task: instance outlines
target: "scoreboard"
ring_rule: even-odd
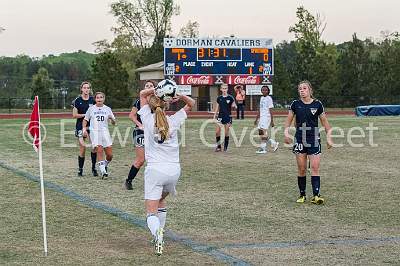
[[[219,76],[237,75],[244,76],[272,76],[274,72],[273,61],[273,48],[272,39],[246,39],[230,38],[216,39],[206,38],[202,39],[192,38],[164,38],[164,76],[171,76],[196,75]]]

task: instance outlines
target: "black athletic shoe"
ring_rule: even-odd
[[[92,173],[94,177],[97,177],[98,175],[98,173],[96,169],[92,169]]]
[[[126,179],[124,185],[125,183],[125,188],[128,190],[133,190],[132,181],[128,181],[128,179]]]
[[[83,169],[81,168],[79,168],[78,172],[78,176],[82,177],[83,175]]]

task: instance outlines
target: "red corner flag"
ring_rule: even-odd
[[[46,218],[45,205],[44,182],[43,174],[42,157],[42,149],[40,141],[41,141],[40,130],[40,122],[39,103],[38,96],[35,96],[35,98],[28,129],[29,134],[33,137],[33,146],[36,152],[38,152],[39,161],[40,175],[41,194],[42,204],[42,215],[43,235],[44,251],[46,257],[47,255],[47,233]]]
[[[40,120],[39,107],[38,96],[35,96],[35,98],[33,108],[30,119],[29,126],[28,130],[30,134],[33,138],[33,146],[36,152],[38,151],[40,143]]]

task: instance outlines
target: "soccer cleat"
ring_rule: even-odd
[[[105,169],[105,173],[103,173],[103,178],[108,178],[108,169],[106,165]]]
[[[104,179],[108,178],[108,174],[109,173],[106,172],[102,173],[102,175],[101,179]]]
[[[278,149],[279,145],[279,141],[278,143],[277,141],[273,148],[273,152],[274,152]]]
[[[299,198],[295,201],[298,203],[304,203],[306,200],[306,196],[301,196],[303,195],[299,196]]]
[[[96,169],[92,169],[92,173],[94,177],[97,177],[98,175],[98,173]]]
[[[216,147],[215,152],[221,152],[221,147]]]
[[[311,203],[318,205],[320,205],[324,203],[324,199],[319,195],[315,195],[317,196],[313,196],[311,200]]]
[[[129,190],[133,190],[132,181],[130,181],[127,179],[126,179],[124,184],[126,189]]]
[[[108,177],[108,173],[105,171],[101,171],[101,170],[100,168],[101,175],[101,179],[104,179]]]
[[[83,175],[83,169],[81,168],[79,168],[78,172],[78,176],[82,177]]]
[[[255,152],[258,154],[266,154],[267,152],[265,149],[261,148],[260,148]]]
[[[163,238],[164,230],[161,228],[159,228],[156,233],[156,237],[154,243],[155,250],[155,254],[159,256],[163,253],[163,247],[164,243]]]

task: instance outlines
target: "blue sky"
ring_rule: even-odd
[[[172,26],[173,34],[177,34],[180,28],[190,20],[199,22],[201,37],[224,36],[232,34],[238,37],[258,37],[273,38],[275,43],[285,40],[293,39],[293,35],[288,32],[288,28],[296,22],[295,12],[297,7],[302,5],[314,14],[319,13],[324,17],[327,24],[323,37],[326,41],[338,43],[349,40],[355,31],[360,38],[372,37],[379,40],[381,30],[400,31],[400,20],[398,16],[400,8],[400,1],[396,0],[348,0],[344,1],[322,0],[271,0],[177,0],[181,10],[180,15],[172,19]],[[18,54],[26,54],[32,56],[37,56],[82,50],[94,52],[93,42],[103,39],[112,39],[111,27],[115,24],[115,20],[109,13],[111,0],[0,0],[0,26],[7,29],[0,35],[0,56],[14,56]]]

